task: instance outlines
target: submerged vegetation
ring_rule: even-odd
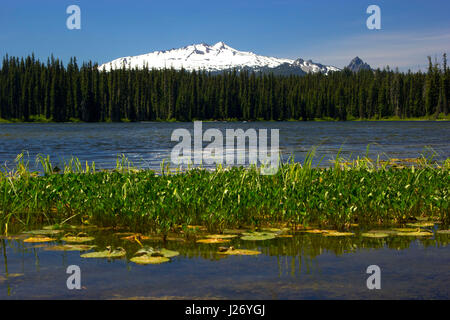
[[[49,157],[38,156],[38,161],[43,170],[33,173],[22,155],[17,156],[15,169],[4,168],[0,175],[0,225],[3,233],[7,233],[8,229],[43,224],[75,225],[103,227],[125,227],[130,231],[162,234],[163,238],[172,232],[181,232],[187,235],[198,229],[221,234],[232,228],[258,229],[256,233],[244,234],[249,240],[270,237],[271,227],[286,228],[297,230],[313,224],[316,228],[331,227],[336,230],[328,236],[340,236],[339,232],[345,231],[356,224],[362,225],[408,223],[417,230],[425,217],[432,222],[449,223],[450,158],[439,164],[427,158],[381,161],[374,161],[366,157],[351,161],[337,158],[333,166],[326,168],[312,166],[314,152],[311,152],[304,163],[283,163],[275,175],[267,176],[259,174],[260,168],[218,167],[214,171],[198,168],[190,169],[182,173],[163,165],[160,172],[135,168],[124,158],[117,160],[117,169],[99,171],[92,162],[83,165],[75,158],[65,162],[61,169],[51,163]],[[51,229],[41,234],[51,238],[56,232]],[[75,233],[68,235],[75,238],[83,238],[87,235]],[[134,241],[139,243],[143,237],[133,237]],[[39,238],[39,234],[31,234],[30,237]]]

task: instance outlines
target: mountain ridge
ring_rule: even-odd
[[[322,73],[327,74],[334,71],[342,71],[336,67],[313,62],[312,60],[279,58],[259,55],[252,52],[242,51],[237,50],[229,46],[224,41],[220,41],[215,44],[211,45],[204,43],[188,45],[181,48],[175,48],[168,50],[155,51],[142,55],[122,57],[100,65],[99,69],[108,71],[121,68],[143,68],[147,65],[149,69],[155,68],[156,69],[173,68],[179,70],[183,69],[188,71],[203,70],[208,72],[215,73],[231,70],[243,71],[243,70],[284,75],[296,74],[297,75],[304,75],[308,73]]]

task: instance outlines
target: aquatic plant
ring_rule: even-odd
[[[270,230],[297,229],[303,227],[306,232],[315,232],[304,227],[310,225],[343,231],[356,224],[365,224],[420,223],[423,217],[449,224],[450,160],[440,163],[422,157],[401,168],[379,160],[374,161],[366,157],[350,161],[337,156],[332,167],[312,167],[313,149],[303,164],[291,162],[280,165],[278,172],[271,176],[260,175],[258,167],[218,167],[213,171],[194,167],[180,174],[164,165],[160,172],[135,168],[125,157],[118,158],[117,167],[112,170],[97,170],[94,163],[86,163],[83,167],[77,158],[66,161],[58,171],[48,157],[38,156],[38,163],[41,167],[40,174],[31,171],[23,155],[18,155],[15,168],[3,168],[0,174],[0,226],[2,233],[8,233],[8,226],[23,227],[41,224],[56,225],[49,229],[60,230],[69,223],[87,227],[125,227],[132,232],[159,233],[166,239],[169,232],[182,231],[186,236],[202,230],[220,234],[229,229],[247,229],[271,233]]]

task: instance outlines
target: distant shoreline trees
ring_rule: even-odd
[[[303,76],[282,76],[234,71],[213,75],[206,72],[167,69],[163,70],[135,69],[124,68],[108,72],[99,70],[98,65],[90,62],[78,65],[76,58],[71,58],[67,66],[53,56],[43,63],[35,59],[34,55],[23,58],[5,56],[0,71],[0,119],[26,121],[44,120],[57,122],[72,121],[101,122],[108,121],[159,121],[226,120],[298,120],[329,119],[339,120],[358,119],[377,119],[389,117],[407,118],[418,117],[437,117],[440,113],[448,115],[450,92],[450,71],[447,65],[447,58],[445,53],[441,64],[435,63],[428,57],[429,64],[428,73],[416,72],[401,73],[387,68],[383,70],[363,70],[355,74],[347,69],[327,75],[319,74],[310,74]]]

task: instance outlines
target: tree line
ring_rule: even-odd
[[[217,75],[202,71],[192,71],[167,69],[157,70],[146,67],[135,69],[123,68],[108,72],[99,69],[97,64],[88,61],[79,66],[75,57],[71,59],[67,65],[52,56],[44,63],[36,59],[33,55],[23,58],[4,56],[0,72],[0,118],[8,120],[25,121],[45,120],[58,122],[71,121],[97,122],[102,121],[161,121],[176,120],[181,121],[204,120],[298,120],[329,119],[343,120],[356,119],[380,119],[388,117],[408,118],[415,117],[436,117],[440,114],[448,114],[450,91],[450,73],[445,53],[440,64],[428,57],[429,68],[426,73],[409,71],[405,73],[390,69],[364,70],[354,73],[347,69],[329,74],[310,74],[303,76],[278,76],[245,71],[228,71]]]

